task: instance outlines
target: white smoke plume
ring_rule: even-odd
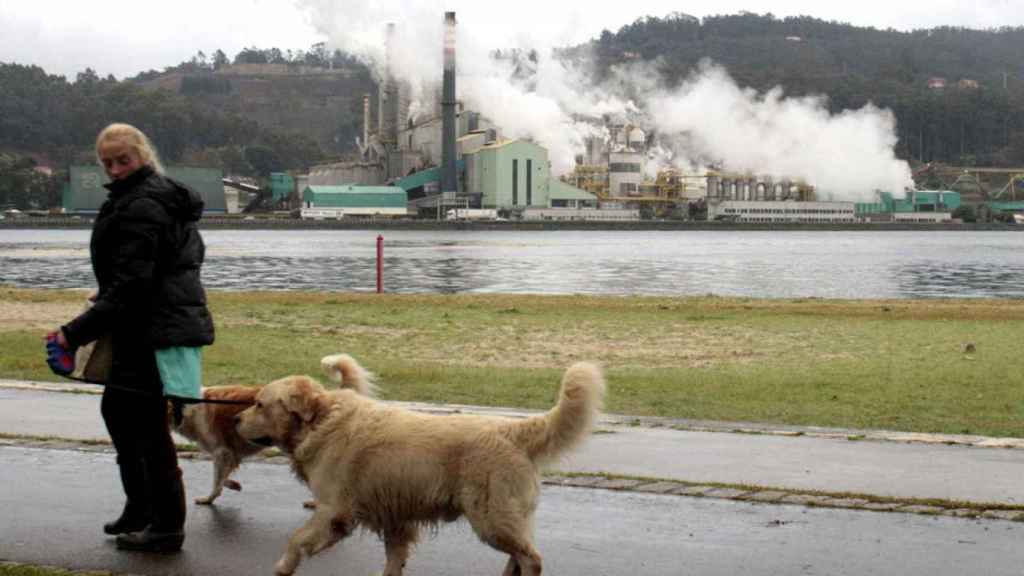
[[[895,120],[891,112],[871,106],[830,115],[822,97],[786,98],[780,88],[761,94],[739,87],[723,68],[706,63],[678,88],[668,89],[661,84],[656,62],[619,67],[599,86],[591,80],[586,59],[572,63],[552,57],[555,41],[521,34],[513,39],[489,37],[487,32],[502,29],[501,15],[474,3],[457,12],[457,98],[495,123],[506,138],[530,138],[549,150],[554,175],[570,171],[588,136],[606,134],[601,118],[636,126],[658,138],[649,152],[648,175],[669,166],[692,172],[704,170],[707,163],[721,165],[725,170],[799,180],[817,187],[819,199],[872,200],[876,189],[900,194],[912,182],[908,165],[895,157]],[[444,3],[435,0],[395,3],[300,0],[314,25],[330,39],[329,44],[364,59],[381,79],[385,69],[385,31],[388,23],[395,23],[395,41],[392,47],[392,73],[410,86],[412,114],[429,114],[435,107],[441,81]],[[519,49],[521,56],[534,51],[536,58],[494,59],[493,52]]]
[[[913,187],[909,165],[895,157],[895,116],[870,104],[858,110],[847,110],[835,115],[829,114],[824,97],[786,98],[779,87],[763,94],[739,87],[723,68],[705,62],[680,88],[670,91],[660,90],[648,97],[645,107],[662,135],[688,140],[688,148],[704,157],[720,161],[724,170],[800,180],[815,185],[819,199],[872,201],[875,189],[902,195],[905,187]]]

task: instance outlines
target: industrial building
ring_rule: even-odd
[[[816,200],[814,188],[802,182],[785,179],[777,180],[767,176],[743,174],[729,174],[710,171],[707,175],[707,198],[708,202],[731,200],[732,201],[790,201],[807,202]]]
[[[851,223],[856,222],[855,206],[854,202],[841,202],[754,200],[725,200],[708,203],[708,220],[722,221],[769,223]]]
[[[601,221],[605,222],[624,221],[635,221],[640,219],[639,210],[633,209],[581,208],[539,208],[523,210],[522,220],[529,221]]]
[[[554,208],[573,209],[597,206],[597,196],[552,178],[547,150],[533,141],[500,139],[496,126],[476,112],[464,108],[455,95],[455,14],[449,11],[445,16],[444,63],[442,88],[437,108],[415,119],[409,116],[408,86],[392,76],[390,63],[379,91],[376,123],[372,120],[369,94],[363,100],[363,135],[360,141],[360,155],[357,160],[313,166],[307,176],[299,178],[303,190],[332,186],[367,187],[392,186],[402,189],[407,195],[409,213],[427,216],[447,214],[448,209],[474,208],[522,210],[530,208]],[[388,48],[394,40],[394,26],[388,26]]]
[[[370,120],[370,95],[364,96],[363,117],[363,135],[360,141],[360,157],[356,161],[317,166],[310,171],[308,185],[375,185],[388,184],[426,169],[439,168],[438,180],[423,183],[436,185],[409,191],[412,199],[442,192],[459,192],[456,164],[455,142],[459,137],[482,127],[480,115],[462,110],[455,96],[455,13],[448,11],[445,15],[444,62],[442,90],[435,109],[414,119],[410,114],[409,87],[394,76],[392,61],[396,31],[393,24],[388,26],[385,51],[387,61],[383,80],[379,86],[376,127]]]
[[[377,186],[307,186],[302,195],[301,217],[311,219],[337,219],[345,217],[403,217],[408,215],[406,191],[399,187]]]
[[[746,186],[744,191],[753,191],[753,199],[741,200],[708,199],[708,219],[745,222],[780,223],[784,222],[805,223],[903,222],[912,223],[935,223],[951,221],[951,212],[960,206],[960,194],[952,191],[907,191],[906,198],[895,198],[888,192],[877,192],[878,202],[868,203],[810,201],[759,199],[771,193],[771,188],[766,189]]]
[[[609,129],[611,146],[607,152],[608,194],[612,197],[631,197],[642,196],[641,187],[644,181],[644,153],[646,149],[646,136],[641,129],[630,126],[619,126],[611,125]]]
[[[937,190],[926,191],[908,190],[905,198],[894,198],[890,192],[877,193],[878,201],[873,203],[856,203],[856,210],[858,218],[865,221],[880,221],[932,223],[950,221],[952,212],[961,206],[961,195],[957,191]]]
[[[371,100],[368,94],[363,101],[363,129],[358,160],[319,165],[299,179],[299,190],[311,190],[316,201],[316,191],[324,187],[349,186],[348,194],[359,194],[358,188],[395,187],[405,191],[408,213],[440,218],[451,210],[470,209],[495,210],[497,215],[523,219],[587,219],[704,218],[744,222],[788,222],[849,223],[868,220],[919,221],[947,221],[960,200],[942,192],[912,192],[907,203],[882,195],[878,203],[819,202],[814,187],[800,180],[710,170],[699,174],[664,168],[655,175],[647,163],[653,137],[635,124],[607,117],[593,119],[607,136],[587,138],[574,172],[559,179],[552,175],[547,149],[527,139],[502,139],[499,129],[475,111],[465,110],[455,95],[455,13],[445,13],[443,84],[433,110],[410,117],[409,87],[393,75],[391,62],[395,28],[388,26],[386,52],[388,61],[378,94],[375,122],[371,117]],[[314,207],[305,201],[304,211]]]
[[[547,149],[527,140],[509,140],[500,142],[487,143],[475,150],[464,153],[465,166],[465,187],[470,194],[479,194],[481,208],[551,207],[553,191],[560,203],[565,204],[597,199],[584,192],[559,183],[553,188]]]
[[[68,213],[89,214],[97,213],[100,207],[107,197],[109,191],[102,186],[110,180],[99,165],[70,166],[69,173],[69,181],[65,188],[62,203],[64,211]],[[204,201],[204,212],[209,213],[226,213],[226,207],[224,187],[221,170],[217,169],[179,166],[167,166],[164,171],[166,175],[185,184],[197,192]]]

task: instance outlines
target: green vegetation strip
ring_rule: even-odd
[[[0,440],[6,440],[16,444],[23,444],[28,443],[40,445],[48,445],[57,444],[91,448],[112,449],[112,444],[110,440],[100,439],[71,439],[50,435],[13,434],[0,432]],[[182,456],[189,457],[201,453],[199,447],[190,443],[176,443],[177,452]]]
[[[944,300],[843,301],[815,299],[780,300],[706,297],[693,298],[505,295],[417,295],[283,292],[263,293],[213,292],[210,299],[218,330],[217,343],[205,352],[205,384],[261,384],[289,374],[318,374],[320,356],[346,351],[379,376],[384,399],[543,409],[554,401],[561,372],[575,360],[594,360],[605,366],[609,387],[606,410],[617,414],[760,423],[1024,438],[1024,379],[1019,350],[1024,334],[1024,300]],[[84,297],[81,291],[0,289],[0,378],[56,381],[43,362],[41,334],[76,314]]]
[[[786,504],[798,504],[816,507],[861,509],[865,510],[903,512],[937,515],[952,515],[964,517],[988,517],[1019,521],[1024,521],[1024,505],[962,501],[933,498],[898,498],[851,492],[836,492],[817,490],[802,490],[758,485],[711,482],[693,482],[638,476],[596,473],[570,473],[552,472],[545,476],[544,483],[549,484],[644,492],[653,491],[657,493]],[[656,491],[647,488],[656,486]]]
[[[0,576],[114,576],[114,573],[107,571],[96,571],[90,570],[86,571],[70,570],[52,566],[34,565],[12,562],[0,561]]]

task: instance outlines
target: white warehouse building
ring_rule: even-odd
[[[852,223],[857,221],[854,202],[837,202],[815,201],[804,202],[788,201],[748,201],[726,200],[708,203],[708,220],[769,223]]]

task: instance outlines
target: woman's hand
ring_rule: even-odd
[[[48,341],[51,337],[55,337],[56,341],[60,346],[64,348],[69,348],[68,343],[62,329],[58,328],[57,330],[49,332],[44,336],[44,341]]]
[[[74,355],[72,351],[68,350],[67,341],[62,328],[47,334],[45,347],[46,351],[46,359],[47,363],[53,372],[59,375],[67,376],[73,373],[75,367],[74,362]]]

